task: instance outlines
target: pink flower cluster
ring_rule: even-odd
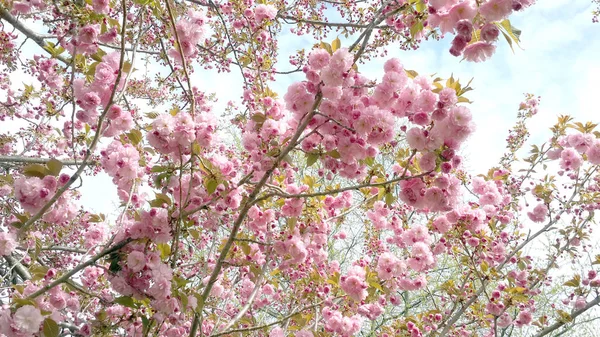
[[[143,173],[140,169],[139,164],[140,157],[139,153],[135,147],[129,143],[124,144],[119,140],[113,140],[105,150],[101,151],[101,162],[102,166],[109,176],[113,177],[113,181],[119,189],[125,191],[125,194],[118,194],[121,196],[127,196],[135,179]],[[128,200],[121,200],[125,202]]]
[[[259,3],[254,10],[254,18],[259,25],[262,21],[267,20],[272,20],[276,17],[277,13],[277,9],[272,5],[260,4]]]
[[[508,17],[514,11],[520,10],[531,5],[534,0],[488,0],[484,2],[471,0],[460,1],[456,0],[430,0],[428,24],[433,27],[439,27],[442,34],[451,33],[456,35],[452,42],[450,53],[455,56],[463,55],[466,60],[473,62],[481,62],[491,57],[496,48],[493,42],[497,40],[500,31],[493,22],[500,21]],[[479,36],[481,40],[470,43],[472,39],[472,34],[475,29],[479,30]],[[481,22],[477,22],[477,27],[473,26],[476,15],[480,13]]]
[[[302,198],[286,198],[284,205],[281,209],[282,215],[289,217],[296,217],[302,215],[302,208],[304,202]],[[303,186],[299,187],[293,184],[291,184],[286,186],[286,192],[291,195],[299,194],[307,190],[308,190],[308,186]]]
[[[47,176],[42,179],[36,177],[24,178],[25,177],[19,178],[14,181],[14,194],[16,199],[18,200],[25,211],[33,214],[40,210],[55,194],[58,184],[56,178],[52,176]]]
[[[388,222],[387,218],[390,214],[390,210],[385,207],[385,203],[382,201],[378,201],[374,203],[373,208],[366,213],[367,217],[371,220],[375,228],[380,230],[388,228]]]
[[[383,280],[388,280],[402,276],[406,271],[407,267],[405,262],[404,262],[398,258],[393,254],[389,252],[386,252],[379,256],[377,268],[378,277]]]
[[[353,336],[360,331],[363,322],[363,318],[359,315],[354,315],[350,317],[341,315],[343,314],[340,311],[331,309],[330,307],[323,307],[322,312],[323,318],[325,322],[325,327],[326,331],[339,334],[340,336],[345,337]]]
[[[206,19],[205,15],[201,12],[190,9],[187,14],[187,18],[180,19],[176,24],[176,31],[181,50],[186,58],[194,58],[198,53],[197,45],[204,36]],[[180,48],[174,47],[168,51],[169,56],[173,57],[177,63],[182,63]]]
[[[41,56],[35,54],[34,59],[36,61],[35,66],[32,67],[33,72],[37,75],[37,79],[41,82],[46,85],[50,88],[56,90],[61,90],[64,85],[64,80],[62,75],[58,73],[58,65],[56,59],[39,57]]]
[[[147,238],[151,240],[155,243],[168,243],[171,239],[171,227],[169,221],[168,209],[158,208],[153,208],[149,211],[141,211],[140,220],[129,225],[118,233],[118,238],[122,240],[126,238],[138,239],[143,238]]]
[[[147,135],[148,142],[158,151],[164,154],[174,153],[178,155],[191,153],[193,143],[198,143],[201,147],[206,148],[210,147],[213,141],[213,135],[216,130],[216,123],[212,115],[208,113],[204,113],[199,115],[194,118],[189,114],[181,112],[174,116],[168,113],[159,115],[152,123],[151,130]]]
[[[134,124],[131,112],[125,111],[120,107],[116,105],[112,105],[109,109],[106,116],[109,123],[105,124],[104,132],[101,134],[105,137],[110,137],[115,136],[131,129]]]
[[[0,308],[0,334],[8,336],[23,337],[32,336],[40,331],[41,325],[45,318],[39,309],[30,304],[19,307],[11,317],[11,312],[8,306]]]
[[[583,159],[582,155],[585,154],[589,162],[594,165],[600,165],[600,139],[597,139],[592,133],[575,133],[559,138],[558,143],[559,147],[551,150],[547,154],[549,159],[553,160],[560,159],[559,163],[561,168],[564,170],[569,171],[577,170],[583,163]]]
[[[17,247],[16,238],[12,233],[2,232],[0,232],[0,256],[7,256],[11,254],[15,249]]]
[[[248,212],[248,216],[250,220],[248,222],[248,227],[252,230],[259,233],[266,233],[270,224],[275,220],[275,212],[271,209],[267,209],[263,211],[257,206],[253,205]]]
[[[460,182],[455,176],[448,174],[440,174],[429,187],[423,180],[416,178],[408,179],[400,182],[401,191],[399,197],[403,202],[410,206],[420,209],[432,211],[447,211],[453,208],[458,203],[458,199],[461,194],[460,187]]]
[[[432,91],[434,87],[429,79],[421,76],[411,80],[407,77],[401,64],[398,59],[389,59],[384,66],[385,74],[381,82],[375,86],[373,94],[369,95],[366,79],[351,69],[353,58],[347,50],[342,48],[331,54],[322,49],[315,49],[310,53],[308,66],[304,68],[307,81],[292,84],[284,97],[287,108],[294,113],[293,119],[288,122],[292,128],[313,108],[315,97],[319,91],[323,97],[319,107],[319,114],[313,117],[309,125],[309,129],[318,129],[319,133],[306,137],[302,144],[302,149],[308,153],[317,149],[329,153],[335,152],[336,156],[327,155],[320,157],[326,169],[348,178],[359,178],[365,174],[365,165],[361,163],[363,159],[377,155],[380,146],[392,141],[395,135],[394,127],[396,118],[408,118],[415,126],[408,131],[407,139],[411,147],[423,152],[422,161],[425,167],[432,169],[436,168],[436,155],[427,153],[442,148],[456,151],[459,146],[473,130],[470,113],[465,107],[456,107],[457,99],[453,89],[446,89],[437,94]],[[460,163],[460,158],[453,159],[453,152],[443,165],[446,172]],[[437,199],[438,194],[432,192],[431,200]],[[433,120],[435,125],[430,129],[429,125]]]
[[[43,0],[22,0],[18,1],[14,1],[12,4],[13,8],[13,12],[15,12],[19,14],[26,14],[30,13],[33,9],[37,10],[41,10],[40,11],[45,9],[47,5]]]
[[[162,262],[158,253],[145,250],[143,246],[137,245],[128,245],[129,252],[120,272],[118,276],[109,276],[109,280],[116,291],[125,296],[130,296],[142,300],[148,296],[152,299],[151,302],[152,307],[162,313],[175,315],[179,313],[181,304],[176,298],[171,297],[171,281],[173,278],[173,271],[169,266]]]
[[[356,265],[351,267],[350,267],[346,275],[342,276],[340,279],[340,285],[341,289],[345,291],[348,295],[351,298],[358,302],[363,301],[367,296],[367,291],[368,285],[365,280],[366,274],[365,269],[360,266]]]
[[[120,52],[114,52],[104,56],[102,61],[96,67],[94,80],[90,85],[86,85],[84,78],[74,79],[73,86],[76,103],[82,110],[77,111],[76,115],[77,119],[85,123],[91,124],[95,123],[98,116],[98,108],[104,108],[109,102],[115,83],[119,69],[120,59]],[[122,76],[118,87],[124,86],[125,76]]]
[[[540,223],[545,221],[547,217],[548,213],[548,209],[546,205],[542,203],[540,203],[530,212],[527,213],[529,219],[535,222]]]

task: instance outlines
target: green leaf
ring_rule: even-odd
[[[413,79],[418,76],[418,73],[416,71],[412,70],[406,70],[405,68],[405,71],[408,77]]]
[[[557,314],[559,315],[559,321],[563,323],[568,323],[572,321],[573,319],[570,314],[562,310],[557,310]]]
[[[319,158],[319,154],[317,153],[309,153],[307,154],[306,155],[307,163],[307,167],[309,167],[313,165]]]
[[[169,205],[169,207],[172,203],[170,198],[166,195],[162,193],[155,193],[156,197],[156,199],[160,200],[165,203]]]
[[[508,43],[511,48],[514,54],[514,49],[512,44],[512,40],[510,38],[505,32],[501,30],[502,33],[504,37]]]
[[[210,194],[214,193],[218,185],[218,183],[216,179],[211,177],[206,181],[205,186],[208,193]]]
[[[106,56],[106,51],[105,53],[103,49],[98,48],[97,52],[95,54],[91,55],[92,59],[96,60],[94,61],[102,62],[102,59],[105,54]]]
[[[164,259],[170,256],[171,252],[171,249],[169,245],[165,243],[160,243],[162,244],[158,244],[157,247],[160,253],[161,258]]]
[[[574,287],[579,287],[581,279],[582,278],[578,275],[575,275],[572,279],[564,283],[565,286]]]
[[[128,73],[132,70],[132,66],[131,62],[127,61],[126,60],[123,64],[123,72]]]
[[[164,166],[162,166],[156,165],[151,168],[151,172],[153,173],[157,173],[164,172],[168,170],[168,167]]]
[[[341,156],[337,150],[333,150],[328,152],[327,151],[327,155],[328,155],[333,158],[337,159],[341,158]]]
[[[252,118],[252,120],[259,124],[264,123],[266,120],[266,116],[264,114],[260,113],[254,113],[251,118]]]
[[[424,29],[423,22],[421,21],[417,21],[416,23],[411,26],[410,31],[411,35],[413,38]]]
[[[331,47],[333,52],[334,52],[340,48],[341,46],[341,42],[338,37],[336,39],[332,41]]]
[[[25,176],[32,177],[44,178],[45,176],[49,174],[48,170],[45,166],[38,164],[32,164],[25,166],[23,169],[23,173]]]
[[[333,54],[333,52],[332,48],[330,44],[325,42],[320,42],[320,47],[323,49],[327,50],[329,54]]]
[[[59,176],[61,169],[62,171],[63,163],[56,159],[50,159],[46,164],[47,167],[49,172],[54,176]]]
[[[141,142],[142,138],[142,134],[139,130],[133,129],[135,130],[131,130],[127,135],[133,145],[137,145]]]
[[[31,305],[35,306],[36,304],[33,300],[24,298],[14,298],[13,297],[12,302],[18,306],[16,307],[21,307],[27,305]]]
[[[392,193],[386,193],[385,198],[385,202],[388,206],[392,205],[395,200],[395,198]]]
[[[134,308],[135,306],[134,300],[130,297],[128,296],[125,296],[121,297],[115,298],[113,302],[130,308]]]
[[[519,44],[520,42],[520,38],[521,32],[518,28],[513,27],[508,19],[506,19],[499,23],[495,24],[500,28],[512,49],[512,42],[514,42],[518,47],[522,49]]]
[[[60,332],[60,329],[57,323],[53,320],[49,318],[46,318],[43,322],[43,328],[42,332],[44,337],[58,337]]]

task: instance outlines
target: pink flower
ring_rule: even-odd
[[[276,327],[269,333],[269,337],[283,337],[285,336],[282,328],[278,327]]]
[[[527,214],[530,219],[531,220],[538,223],[544,222],[546,218],[548,211],[548,209],[546,205],[540,203],[534,208],[532,212],[528,212]]]
[[[469,39],[470,41],[473,30],[473,26],[472,23],[468,20],[461,20],[456,23],[456,24],[455,28],[458,35],[461,35]]]
[[[338,72],[343,73],[349,70],[352,65],[354,61],[353,55],[349,53],[348,48],[342,48],[335,51],[330,60],[329,66],[333,69],[337,70]]]
[[[586,307],[586,303],[587,305],[585,297],[581,296],[579,296],[575,302],[574,307],[576,310],[580,310]]]
[[[409,146],[419,151],[424,150],[427,145],[428,140],[427,137],[422,129],[418,127],[414,127],[407,131],[406,138]]]
[[[107,14],[109,11],[110,7],[110,1],[108,0],[92,0],[92,6],[94,10],[98,13],[103,14]]]
[[[495,21],[499,21],[507,17],[512,11],[512,0],[489,0],[478,8],[480,13],[488,22]]]
[[[340,287],[348,294],[349,298],[350,297],[356,301],[359,302],[363,300],[367,297],[367,290],[368,286],[364,279],[366,275],[365,271],[362,267],[358,266],[352,266],[348,271],[347,275],[341,277]]]
[[[467,61],[474,62],[481,62],[486,60],[492,56],[495,51],[496,46],[486,42],[480,41],[467,46],[463,52],[464,57]]]
[[[134,272],[138,272],[142,270],[145,266],[146,264],[146,260],[145,255],[143,252],[139,251],[134,251],[130,253],[129,254],[127,258],[127,266]]]
[[[26,305],[19,308],[15,313],[13,319],[13,324],[16,328],[22,332],[33,333],[38,333],[40,326],[44,319],[39,309],[31,305]]]
[[[320,49],[314,49],[309,55],[309,66],[315,70],[319,70],[323,68],[328,65],[330,59],[330,55],[326,50],[322,49],[318,48]]]
[[[507,313],[504,313],[503,315],[498,318],[497,323],[498,327],[505,328],[511,325],[512,324],[512,320],[511,316]]]
[[[498,27],[494,24],[490,23],[484,25],[481,29],[480,36],[483,41],[488,42],[493,42],[497,40],[499,35],[499,31]]]
[[[256,22],[259,23],[266,19],[270,19],[271,20],[275,18],[277,14],[277,8],[272,5],[268,5],[260,4],[255,8],[254,13]]]
[[[19,178],[14,181],[14,191],[15,197],[20,203],[24,210],[30,213],[34,213],[43,207],[45,203],[49,201],[53,196],[56,190],[57,185],[56,178],[52,176],[47,176],[42,180],[36,177],[26,178]]]
[[[394,91],[401,89],[405,86],[408,80],[407,75],[400,69],[403,72],[387,71],[383,77],[382,82],[386,84],[388,87]],[[396,65],[390,65],[390,67],[399,67]]]
[[[450,229],[451,225],[447,218],[444,216],[439,216],[434,220],[433,225],[435,229],[441,233],[445,233]]]
[[[0,232],[0,256],[7,256],[11,254],[17,246],[14,235],[10,233],[2,232]]]
[[[591,144],[586,152],[586,156],[588,157],[588,160],[591,164],[596,165],[600,165],[600,140],[594,140],[592,144]]]
[[[570,148],[565,148],[561,153],[560,158],[561,156],[560,164],[561,168],[565,169],[566,170],[574,170],[578,169],[581,165],[582,163],[582,159],[581,157],[574,149]]]
[[[387,252],[381,255],[378,260],[377,269],[378,277],[384,280],[388,280],[401,275],[406,270],[406,265],[402,262],[395,256],[391,253]]]
[[[397,58],[391,58],[384,63],[384,70],[387,74],[387,72],[404,73],[404,69],[399,59]]]
[[[300,330],[302,331],[298,331],[295,335],[297,337],[314,337],[313,333],[307,330]]]
[[[475,6],[475,1],[471,0],[467,0],[459,3],[455,5],[450,8],[449,14],[455,21],[464,20],[472,21],[475,17],[477,13]]]
[[[424,271],[430,268],[434,265],[435,261],[432,253],[428,245],[422,242],[417,242],[412,245],[411,256],[408,260],[408,265],[414,270],[418,272]]]
[[[98,24],[94,24],[96,25],[87,25],[81,28],[79,32],[79,41],[83,43],[87,43],[89,44],[97,42],[99,34],[100,34],[100,28]]]
[[[531,312],[527,311],[520,311],[518,318],[516,322],[519,326],[528,325],[532,322],[532,316]]]

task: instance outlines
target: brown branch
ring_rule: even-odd
[[[52,158],[37,158],[18,156],[0,156],[0,163],[10,163],[21,164],[19,163],[28,164],[45,164],[49,162]],[[74,166],[82,164],[76,160],[62,160],[58,159],[63,165],[70,166]],[[94,161],[90,161],[84,164],[90,166],[96,166],[100,163]]]
[[[591,301],[583,308],[572,312],[570,315],[573,320],[577,317],[593,307],[600,304],[600,296],[598,296],[593,300]],[[542,337],[547,335],[569,322],[559,321],[549,326],[542,330],[537,334],[532,337]]]
[[[18,30],[25,35],[25,36],[33,41],[43,49],[49,53],[46,49],[45,37],[33,31],[26,26],[16,18],[12,15],[4,8],[0,7],[0,18],[1,18],[11,24],[14,28]],[[52,57],[59,60],[68,66],[70,65],[70,61],[63,57],[59,55],[53,55]]]
[[[113,246],[102,251],[93,257],[89,260],[77,266],[67,273],[62,276],[51,283],[41,288],[26,298],[33,299],[41,295],[47,291],[63,283],[68,281],[71,277],[88,266],[93,265],[97,261],[103,257],[117,251],[133,240],[127,239],[118,243]]]

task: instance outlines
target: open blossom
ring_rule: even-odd
[[[383,280],[388,280],[394,277],[400,276],[404,271],[405,273],[406,266],[403,262],[391,253],[387,252],[382,254],[379,258],[377,266],[377,272],[379,277]]]
[[[548,209],[546,205],[542,204],[538,204],[533,210],[532,212],[528,212],[527,214],[528,216],[532,221],[540,223],[545,221],[548,211]]]
[[[586,156],[588,157],[588,161],[592,164],[596,165],[600,165],[600,140],[594,140],[589,147],[586,152]]]
[[[341,287],[348,295],[350,297],[356,301],[359,302],[363,300],[367,297],[367,290],[368,286],[365,280],[366,272],[362,267],[358,266],[352,266],[346,275],[341,277],[340,282]]]
[[[142,270],[145,266],[146,264],[146,258],[144,253],[140,251],[132,251],[127,257],[127,266],[134,272],[138,272]]]
[[[57,186],[56,178],[52,176],[47,176],[42,179],[36,177],[24,178],[19,178],[14,181],[14,191],[15,197],[20,203],[24,210],[30,213],[34,213],[41,209],[55,194]]]
[[[528,325],[532,322],[533,318],[531,312],[527,311],[520,311],[518,317],[517,321],[516,319],[517,326],[521,326]]]
[[[570,148],[566,148],[561,152],[560,159],[561,157],[560,164],[561,168],[568,170],[575,170],[580,167],[582,163],[582,159],[580,155],[574,149]]]
[[[492,56],[495,51],[496,46],[486,42],[480,41],[469,45],[464,49],[463,53],[464,57],[467,61],[476,62],[482,62],[486,60]]]
[[[13,319],[13,324],[19,331],[29,333],[35,333],[40,330],[40,326],[44,318],[41,313],[39,309],[31,305],[26,305],[19,308],[15,313]]]
[[[507,17],[512,12],[512,8],[513,0],[489,0],[483,4],[479,7],[479,11],[484,18],[490,22],[493,21],[499,21]]]
[[[266,19],[270,19],[271,20],[275,18],[277,14],[277,8],[272,5],[259,4],[255,9],[254,12],[256,22],[259,23]]]
[[[430,268],[434,265],[435,261],[432,253],[428,245],[422,242],[417,242],[412,245],[411,256],[408,260],[408,264],[413,270],[418,271],[424,271]]]
[[[11,233],[1,232],[0,233],[0,256],[7,256],[9,255],[13,252],[17,245],[15,238]]]

